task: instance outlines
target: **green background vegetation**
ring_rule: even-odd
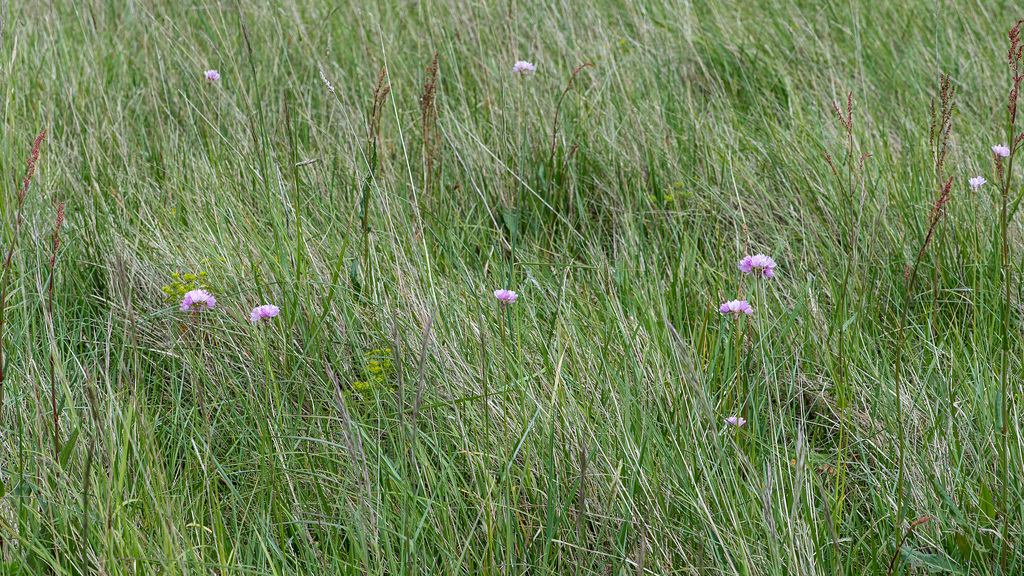
[[[0,574],[116,574],[884,574],[912,520],[933,517],[910,532],[896,565],[905,573],[1014,573],[1023,571],[1019,281],[1012,284],[1009,457],[1001,463],[1000,302],[996,188],[970,193],[968,176],[993,177],[989,146],[1005,141],[1006,34],[1018,17],[1011,2],[727,1],[371,2],[16,1],[7,7],[0,65],[3,95],[0,143],[4,244],[12,241],[16,194],[32,139],[48,129],[13,263],[4,338],[9,360],[0,424]],[[905,510],[899,511],[899,443],[894,370],[908,266],[923,243],[939,188],[929,132],[940,70],[959,87],[946,173],[955,176],[949,208],[921,262],[904,335]],[[183,315],[161,289],[180,275],[200,273],[219,301],[215,312]],[[53,221],[60,201],[67,201],[51,320],[44,306]],[[740,281],[737,260],[755,251],[772,255],[780,266],[769,282]],[[741,292],[758,311],[739,326],[716,308]],[[436,125],[420,105],[433,54],[437,53]],[[853,94],[853,154],[832,106]],[[276,320],[253,328],[248,310],[266,301],[283,309]],[[61,450],[54,454],[49,361],[53,356]],[[502,311],[490,292],[505,286],[520,293],[519,301]],[[524,82],[510,73],[518,58],[538,65]],[[1011,262],[1022,263],[1019,225],[1012,223]],[[587,62],[562,100],[554,136],[555,109],[575,67]],[[735,412],[749,421],[738,433],[722,422]],[[375,121],[374,92],[384,65],[387,71]],[[870,154],[850,195],[849,172]],[[201,76],[209,67],[223,75],[212,87]]]

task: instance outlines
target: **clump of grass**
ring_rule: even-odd
[[[966,54],[984,54],[1002,24],[988,13],[937,14],[938,37],[958,39],[937,53],[909,39],[932,36],[918,1],[873,10],[833,5],[825,20],[798,3],[698,3],[686,8],[655,0],[639,11],[601,0],[556,5],[427,2],[399,15],[383,4],[330,9],[317,2],[202,6],[183,14],[168,0],[153,0],[143,15],[96,10],[83,20],[71,3],[54,3],[44,19],[28,10],[3,42],[53,49],[12,51],[3,75],[14,79],[2,118],[9,133],[44,116],[62,153],[48,156],[68,206],[86,206],[62,232],[59,260],[53,257],[51,199],[29,194],[5,290],[6,414],[0,421],[0,526],[12,566],[57,576],[98,572],[449,574],[508,573],[874,574],[936,570],[1004,575],[1020,572],[1018,421],[1012,418],[1021,336],[1004,322],[1008,254],[1017,252],[1010,152],[994,167],[995,210],[959,194],[962,174],[977,173],[973,151],[991,146],[989,110],[1004,104],[991,60],[974,58],[956,109],[935,73]],[[34,391],[50,356],[62,393],[60,454],[50,457],[52,398]],[[748,252],[751,275],[759,250],[779,261],[779,276],[749,284],[738,276],[735,258]],[[184,253],[215,277],[217,308],[199,272],[166,280],[159,271]],[[215,63],[220,75],[212,117],[202,71]],[[541,65],[526,65],[510,91],[513,57],[528,56]],[[837,85],[856,87],[830,109]],[[748,42],[750,21],[759,23],[756,46]],[[197,327],[183,337],[175,320]]]

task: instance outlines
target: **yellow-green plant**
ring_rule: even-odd
[[[168,301],[178,301],[182,299],[187,292],[198,289],[205,289],[209,288],[207,271],[200,271],[196,274],[189,273],[181,274],[176,272],[171,275],[172,280],[169,284],[162,287],[161,289]]]
[[[393,386],[388,383],[388,376],[395,371],[391,359],[391,348],[375,349],[365,353],[364,358],[366,364],[364,369],[367,380],[353,382],[351,386],[352,391],[361,394],[371,394],[375,389],[388,390],[393,390]]]

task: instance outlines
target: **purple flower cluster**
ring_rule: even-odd
[[[213,310],[217,303],[216,298],[205,289],[196,289],[185,293],[180,305],[180,311],[184,312],[189,311],[198,312],[206,310]],[[255,323],[261,320],[268,320],[277,316],[281,312],[278,306],[270,304],[264,304],[255,308],[251,311],[250,318],[251,322]]]
[[[201,310],[212,310],[216,305],[216,298],[204,289],[198,289],[187,292],[184,296],[180,306],[180,311]]]
[[[535,71],[535,66],[531,62],[525,61],[520,60],[515,63],[513,67],[513,73],[518,74],[524,76]]]
[[[765,277],[770,278],[774,276],[774,271],[776,264],[772,258],[763,254],[758,254],[751,256],[746,256],[739,262],[739,269],[746,275],[754,274],[755,277]]]
[[[753,255],[746,255],[740,261],[738,267],[740,271],[746,275],[752,275],[756,278],[771,278],[775,276],[776,263],[770,256],[761,253]],[[744,300],[732,300],[722,304],[718,311],[723,314],[731,314],[736,317],[753,314],[754,310],[750,303]],[[747,422],[742,416],[734,415],[725,419],[726,424],[738,428],[744,426]]]
[[[256,323],[262,320],[269,320],[269,319],[277,316],[280,312],[279,307],[271,304],[264,304],[253,309],[250,316],[250,321]]]
[[[738,316],[741,314],[752,314],[754,311],[751,305],[746,300],[732,300],[721,305],[719,312],[723,314],[734,314]]]
[[[759,254],[753,255],[747,255],[740,260],[738,267],[740,271],[747,275],[752,275],[756,278],[762,277],[767,278],[771,278],[775,276],[776,262],[770,257],[764,254]],[[746,300],[733,300],[720,305],[719,312],[723,314],[733,314],[737,316],[741,314],[752,314],[754,311],[751,305]]]
[[[512,290],[504,289],[501,289],[494,291],[494,297],[502,303],[503,305],[513,303],[518,299],[518,294]]]

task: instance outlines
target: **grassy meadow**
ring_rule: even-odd
[[[195,574],[723,575],[1024,574],[1023,235],[1020,118],[1010,122],[1009,31],[1023,14],[1013,2],[822,0],[303,1],[295,0],[9,0],[2,8],[0,173],[3,384],[0,405],[0,575]],[[740,258],[762,252],[778,263],[771,279],[739,271]],[[214,309],[180,311],[183,295],[199,288],[216,297]],[[279,306],[279,316],[251,323],[250,310],[263,303]],[[734,299],[750,302],[753,314],[720,313],[719,306]],[[26,159],[44,128],[34,175],[26,188]],[[512,73],[519,59],[537,65],[533,73]],[[497,289],[515,290],[515,303],[498,302]]]

